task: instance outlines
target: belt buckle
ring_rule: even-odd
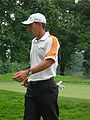
[[[36,84],[36,81],[30,81],[30,84]]]
[[[32,81],[32,84],[36,84],[36,81]]]

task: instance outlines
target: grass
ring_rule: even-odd
[[[61,84],[65,85],[65,89],[64,90],[60,90],[60,96],[68,97],[79,98],[86,99],[90,99],[90,92],[89,94],[90,88],[90,80],[88,79],[75,78],[70,76],[56,76],[55,81],[56,79],[56,82],[60,80],[61,80],[64,82]],[[20,92],[24,92],[25,94],[26,89],[22,86],[20,85],[23,83],[19,83],[13,80],[12,81],[13,74],[12,74],[8,73],[10,74],[0,75],[0,89],[2,90],[6,90]]]
[[[81,99],[73,98],[61,97],[59,101],[59,107],[61,111],[60,115],[61,114],[60,120],[90,120],[90,100]]]
[[[0,76],[0,82],[14,82],[12,79],[14,73],[9,73],[1,75]]]
[[[2,90],[0,90],[0,120],[22,120],[23,116],[23,100],[24,102],[23,98],[23,94],[21,93],[8,91]]]
[[[90,84],[90,79],[83,78],[79,78],[70,76],[62,76],[58,75],[55,77],[55,81],[58,82],[60,80],[61,80],[66,83],[79,83],[82,84],[80,83],[85,84],[83,83],[87,84]],[[8,74],[0,75],[0,82],[14,82],[12,79],[14,73],[6,73]]]
[[[79,98],[86,99],[90,99],[90,85],[85,85],[75,84],[63,83],[64,86],[65,84],[65,89],[64,90],[60,90],[60,94],[58,95],[68,97]],[[12,91],[21,92],[25,93],[26,89],[25,87],[24,89],[23,85],[22,87],[20,83],[15,82],[11,83],[13,82],[3,82],[5,83],[0,83],[0,88],[1,90],[5,90]]]
[[[67,84],[63,83],[64,86],[65,84],[65,89],[64,90],[60,90],[60,96],[68,97],[75,98],[85,99],[89,99],[90,101],[90,85],[86,85],[82,84],[84,85],[76,84]]]
[[[90,84],[90,78],[88,79],[84,78],[80,78],[69,76],[63,76],[57,75],[55,78],[56,81],[62,80],[64,83],[74,83],[75,84],[77,83],[80,84],[78,83],[83,84]]]
[[[20,85],[22,84],[17,82],[13,81],[15,82],[0,82],[0,89],[2,90],[6,90],[20,92],[25,92],[26,90],[26,88]]]
[[[23,120],[23,113],[24,105],[23,107],[24,101],[24,93],[14,92],[12,91],[0,90],[0,120]],[[90,120],[90,100],[82,99],[73,98],[63,97],[59,97],[58,104],[59,104],[60,114],[59,120]]]
[[[59,120],[90,120],[90,79],[75,78],[70,76],[56,76],[55,80],[57,83],[60,79],[61,80],[63,81],[63,85],[65,85],[65,89],[64,90],[60,90],[59,93],[60,93],[59,96],[58,102],[60,111],[60,115]],[[13,74],[6,74],[4,75],[0,75],[0,120],[21,120],[23,119],[24,103],[24,95],[26,90],[25,88],[20,85],[22,84],[17,82],[13,80],[12,81]]]
[[[6,90],[20,92],[25,92],[26,91],[25,87],[21,86],[22,83],[19,83],[15,81],[12,79],[13,75],[13,73],[7,73],[9,74],[1,75],[0,76],[0,89],[2,90]]]

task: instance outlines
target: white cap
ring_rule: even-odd
[[[28,19],[27,20],[22,22],[22,24],[26,25],[30,24],[34,22],[37,22],[46,23],[46,19],[44,15],[40,13],[37,13],[30,15]]]

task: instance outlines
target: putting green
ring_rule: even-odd
[[[77,98],[86,99],[90,99],[90,85],[84,84],[77,84],[63,83],[64,86],[65,84],[65,89],[63,90],[59,90],[59,96],[70,97]],[[13,81],[15,82],[0,82],[0,89],[5,90],[14,91],[18,92],[22,92],[25,93],[26,89],[26,88],[20,85],[22,84],[17,82]]]
[[[5,90],[13,91],[20,92],[25,92],[26,90],[26,88],[20,85],[23,83],[13,82],[0,82],[0,89]]]
[[[77,98],[86,99],[90,99],[90,85],[84,84],[71,84],[67,83],[69,84],[63,84],[65,85],[65,89],[63,90],[59,90],[59,96],[70,97]]]

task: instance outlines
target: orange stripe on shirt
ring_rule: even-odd
[[[56,58],[57,49],[58,45],[58,40],[55,36],[51,35],[49,36],[52,37],[52,45],[50,50],[46,53],[45,57],[52,56],[52,57]]]

